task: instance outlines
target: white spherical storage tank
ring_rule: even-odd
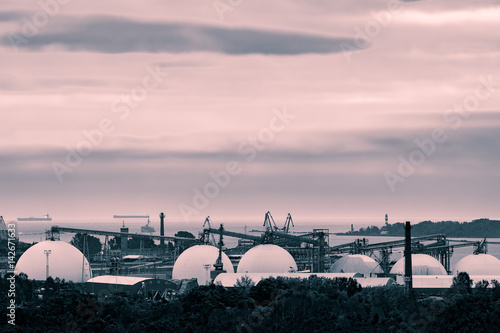
[[[379,274],[383,273],[383,271],[378,263],[372,258],[368,256],[364,255],[346,255],[338,260],[330,267],[329,272],[332,273],[358,273],[362,274],[366,277],[370,277],[375,274]]]
[[[187,249],[179,256],[174,265],[172,275],[172,279],[189,279],[196,278],[199,285],[205,285],[210,282],[210,272],[215,270],[214,264],[215,264],[219,254],[218,248],[208,245],[196,245]],[[229,273],[234,273],[234,269],[230,260],[226,254],[222,253],[223,270]]]
[[[19,259],[15,268],[17,274],[23,273],[27,274],[29,279],[42,280],[46,280],[47,274],[47,262],[48,264],[48,275],[55,279],[56,278],[63,279],[79,283],[84,282],[92,277],[91,269],[88,260],[84,256],[82,252],[72,245],[63,241],[43,241],[31,246]]]
[[[285,273],[297,271],[297,266],[295,261],[288,251],[276,245],[268,244],[256,246],[247,251],[240,261],[237,270],[238,273]]]
[[[440,262],[431,256],[424,254],[412,254],[412,275],[447,275],[446,269],[442,266]],[[399,260],[396,263],[393,267],[389,273],[399,275],[404,275],[405,267],[405,259],[404,257]]]
[[[471,254],[461,259],[455,266],[452,272],[456,275],[460,272],[466,272],[470,275],[500,275],[500,260],[493,256],[488,254],[476,254],[478,255]]]

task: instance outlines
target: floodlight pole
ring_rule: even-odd
[[[44,250],[44,254],[46,255],[46,280],[49,276],[49,255],[51,254],[51,250]]]
[[[204,267],[206,272],[205,285],[209,285],[210,283],[210,269],[212,265],[208,264],[204,264],[203,267]]]

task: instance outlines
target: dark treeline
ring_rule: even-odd
[[[22,277],[17,280],[18,301],[22,303],[16,312],[16,326],[4,325],[3,332],[233,332],[490,332],[497,331],[500,326],[500,288],[497,283],[493,288],[487,288],[484,283],[473,288],[467,276],[461,276],[454,287],[444,297],[423,297],[408,298],[404,291],[399,287],[362,289],[356,281],[344,278],[332,280],[314,277],[302,280],[294,279],[267,279],[254,286],[250,283],[229,289],[218,286],[201,286],[182,296],[173,297],[170,301],[152,302],[141,297],[116,294],[100,299],[79,291],[78,286],[60,281],[49,280],[41,298],[30,296],[35,288],[34,282]],[[9,282],[3,278],[0,282],[1,291],[5,294]],[[6,298],[4,296],[1,314],[6,319]]]
[[[496,220],[482,219],[478,219],[471,222],[443,221],[439,222],[425,221],[419,223],[412,226],[412,236],[420,236],[436,234],[443,234],[449,237],[487,238],[500,238],[500,221]],[[358,231],[346,233],[350,235],[371,236],[381,235],[394,236],[404,236],[404,223],[396,223],[394,224],[389,224],[381,228],[374,226],[362,228]]]

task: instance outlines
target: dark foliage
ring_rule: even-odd
[[[488,238],[500,238],[500,221],[496,220],[482,219],[478,219],[471,222],[444,221],[438,222],[424,221],[412,226],[412,235],[413,237],[435,234],[443,234],[449,237]],[[389,224],[379,229],[378,227],[374,226],[361,229],[357,231],[346,233],[352,235],[369,236],[380,235],[383,231],[385,235],[392,236],[404,236],[404,223],[395,223],[393,224]]]
[[[133,249],[140,249],[141,247],[141,240],[142,242],[142,248],[147,249],[155,248],[156,246],[153,239],[146,238],[132,237],[131,238],[128,243],[128,248]]]
[[[177,237],[190,238],[195,239],[195,236],[191,233],[187,231],[179,231],[173,236]]]
[[[191,233],[187,231],[179,231],[173,236],[177,237],[188,238],[193,240],[176,240],[175,243],[179,250],[179,253],[181,253],[188,248],[196,244],[196,240],[194,235]]]
[[[467,293],[471,293],[473,282],[470,278],[467,272],[460,272],[453,278],[453,282],[451,290],[455,292],[462,293],[462,294]]]
[[[150,249],[158,246],[155,244],[153,239],[144,238],[140,237],[132,237],[128,240],[127,247],[130,249],[140,249],[141,247],[141,239],[142,241],[142,248],[146,249]],[[110,248],[114,250],[121,249],[121,237],[119,236],[113,236],[109,241]]]
[[[77,232],[70,242],[70,244],[76,247],[86,255],[88,254],[90,258],[97,254],[101,253],[102,245],[100,239],[94,236],[90,235],[85,235]],[[85,250],[83,249],[85,242]]]
[[[494,281],[488,289],[482,282],[475,288],[470,288],[466,275],[460,275],[456,281],[456,286],[465,286],[465,292],[450,291],[445,297],[423,297],[409,298],[400,287],[362,289],[356,281],[351,279],[326,279],[313,276],[308,279],[265,279],[248,291],[243,288],[227,289],[216,285],[199,287],[169,302],[154,302],[122,293],[100,298],[80,292],[78,285],[50,279],[41,284],[22,276],[16,278],[17,304],[22,306],[16,309],[16,326],[6,325],[1,330],[7,332],[230,332],[495,332],[500,326],[500,284]],[[0,283],[1,294],[6,295],[9,285],[7,278],[1,278]],[[2,297],[0,316],[6,317],[7,297]],[[33,296],[35,291],[42,291],[43,297]]]

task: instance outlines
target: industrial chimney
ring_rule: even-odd
[[[165,215],[162,211],[159,216],[160,218],[160,236],[164,236],[164,223]],[[164,251],[165,243],[164,245],[164,241],[163,237],[160,241],[160,245],[161,251]]]
[[[412,280],[412,264],[411,241],[411,223],[407,220],[405,227],[405,249],[404,253],[405,259],[405,273],[404,277],[405,285],[405,289],[408,293],[409,292],[411,291],[413,287]]]
[[[128,248],[128,238],[129,228],[125,227],[124,221],[123,220],[123,225],[120,229],[121,237],[121,246],[122,256],[126,255]]]

